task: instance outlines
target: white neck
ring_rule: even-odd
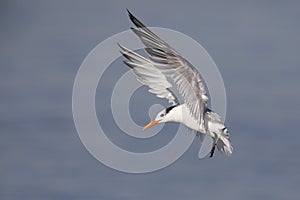
[[[182,109],[183,105],[179,105],[175,107],[165,116],[165,122],[177,122],[181,123],[182,121]]]
[[[188,127],[189,128],[202,132],[204,131],[194,118],[192,117],[186,104],[182,104],[178,106],[177,106],[170,111],[165,117],[165,121],[163,122],[177,122],[182,123]]]

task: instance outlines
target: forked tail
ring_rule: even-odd
[[[210,157],[212,157],[214,153],[216,146],[218,150],[228,156],[232,154],[233,148],[230,140],[228,131],[226,126],[222,123],[221,118],[218,114],[208,109],[205,114],[205,118],[208,123],[208,131],[209,135],[213,138],[214,142],[211,150]]]
[[[216,139],[216,145],[218,150],[228,156],[230,156],[232,153],[233,149],[229,136],[228,132],[226,127],[224,128],[223,128],[220,134],[219,133]]]

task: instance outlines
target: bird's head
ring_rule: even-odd
[[[144,127],[143,130],[145,130],[159,123],[163,123],[166,122],[171,121],[170,118],[170,111],[175,107],[177,106],[171,106],[171,107],[164,109],[157,114],[154,120],[153,120]]]

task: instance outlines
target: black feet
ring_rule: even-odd
[[[214,144],[210,152],[210,154],[209,158],[212,158],[215,150],[215,146],[217,145]]]

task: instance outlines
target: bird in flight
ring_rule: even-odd
[[[140,39],[144,46],[144,50],[148,53],[148,58],[141,55],[119,44],[120,51],[126,59],[124,63],[130,67],[136,76],[138,81],[150,88],[149,91],[158,97],[167,99],[171,106],[159,112],[154,120],[145,126],[143,131],[158,123],[175,122],[181,123],[198,134],[205,134],[210,136],[213,140],[213,144],[210,153],[210,157],[212,157],[216,147],[221,152],[228,156],[232,154],[233,149],[227,128],[222,122],[220,116],[207,107],[208,98],[204,81],[198,71],[182,56],[168,44],[155,34],[127,10],[130,19],[136,27],[131,29]],[[182,97],[183,101],[181,104],[171,90],[172,86],[176,87],[180,96]]]

